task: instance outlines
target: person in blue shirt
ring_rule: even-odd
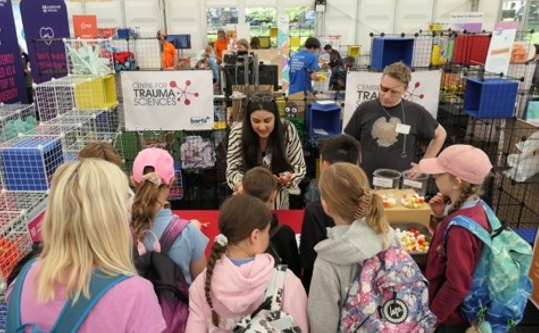
[[[318,80],[318,76],[316,71],[321,68],[318,64],[317,53],[319,52],[321,45],[318,39],[310,36],[306,41],[302,50],[292,55],[289,62],[290,74],[289,95],[302,92],[306,94],[314,92],[311,84],[312,80]]]

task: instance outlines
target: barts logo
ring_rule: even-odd
[[[136,82],[132,84],[132,87],[134,95],[134,106],[175,106],[179,103],[183,102],[187,106],[191,104],[191,97],[198,98],[199,92],[189,92],[188,89],[191,84],[191,80],[186,80],[183,88],[179,87],[177,82],[174,79],[169,82]]]
[[[205,125],[209,123],[210,119],[210,116],[204,117],[195,116],[190,118],[190,124],[193,125]]]

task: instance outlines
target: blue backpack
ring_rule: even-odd
[[[67,300],[60,313],[60,314],[52,328],[48,333],[76,333],[88,315],[96,304],[107,291],[122,281],[131,277],[122,274],[116,277],[109,277],[102,273],[98,270],[94,270],[90,282],[90,299],[81,296],[75,304],[71,299]],[[24,266],[15,282],[12,292],[9,299],[6,328],[6,332],[17,333],[23,333],[27,327],[32,327],[32,333],[46,332],[38,327],[35,323],[22,323],[20,314],[21,304],[21,294],[24,281],[31,266],[36,260],[32,260]]]
[[[473,283],[471,288],[460,307],[460,311],[467,320],[475,326],[479,327],[483,333],[500,333],[507,332],[522,320],[525,308],[532,289],[532,284],[528,274],[530,269],[533,254],[531,246],[512,230],[503,227],[493,211],[484,201],[480,202],[486,214],[493,232],[491,234],[469,217],[459,215],[452,218],[444,234],[444,247],[449,228],[456,226],[465,228],[481,240],[485,244],[482,248],[479,262],[473,274]]]

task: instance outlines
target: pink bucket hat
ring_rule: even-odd
[[[481,149],[468,145],[456,144],[458,145],[452,145],[442,151],[437,158],[429,158],[421,160],[419,165],[422,172],[428,174],[437,174],[448,173],[465,181],[471,184],[478,185],[482,184],[492,168],[492,165],[489,158]]]
[[[174,163],[172,156],[165,150],[157,148],[148,148],[139,152],[134,161],[133,166],[133,173],[132,178],[135,182],[140,183],[144,174],[145,167],[153,167],[158,177],[162,180],[163,184],[170,184],[171,179],[175,176]]]

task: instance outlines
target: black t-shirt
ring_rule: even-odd
[[[372,175],[375,170],[381,168],[387,168],[402,171],[410,169],[415,152],[416,140],[420,138],[427,140],[432,140],[435,131],[439,124],[429,112],[422,106],[416,103],[402,99],[402,102],[393,107],[384,109],[378,99],[361,103],[352,116],[344,131],[346,133],[356,138],[361,143],[361,165],[372,183]],[[409,135],[397,133],[397,124],[410,126]]]

